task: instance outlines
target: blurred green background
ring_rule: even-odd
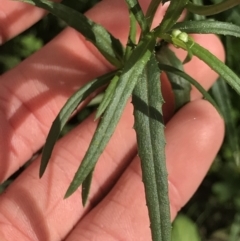
[[[220,95],[220,98],[224,105],[228,102],[227,121],[231,121],[232,131],[228,129],[228,135],[215,161],[206,177],[196,193],[189,202],[182,210],[180,214],[174,223],[173,236],[173,241],[193,241],[197,240],[218,241],[240,241],[240,166],[236,165],[236,157],[240,157],[238,149],[239,142],[238,137],[240,133],[239,125],[240,121],[240,113],[239,109],[240,103],[240,98],[231,88],[227,87],[228,100]],[[43,19],[32,27],[20,35],[9,41],[0,47],[0,74],[2,74],[15,66],[20,62],[43,46],[61,31],[65,26],[64,22],[50,15]],[[231,37],[221,36],[222,41],[226,49],[227,58],[226,63],[230,67],[240,76],[240,39]],[[214,16],[217,20],[231,22],[240,26],[240,6],[218,15]],[[92,107],[86,109],[74,118],[66,128],[64,132],[66,132],[92,112]],[[76,0],[82,3],[79,10],[84,11],[97,2],[97,0]],[[23,168],[6,182],[0,186],[0,192],[20,173]],[[76,3],[74,1],[66,1],[62,2],[69,5]],[[216,96],[216,89],[211,92]],[[220,2],[215,0],[214,2]],[[205,2],[210,3],[210,1]]]

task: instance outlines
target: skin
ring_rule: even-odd
[[[86,150],[97,123],[93,122],[94,116],[90,117],[58,142],[48,168],[42,179],[38,179],[40,157],[28,167],[0,197],[0,241],[29,240],[58,241],[62,240],[71,241],[82,239],[80,241],[151,240],[147,210],[145,202],[139,159],[137,154],[133,124],[132,106],[130,100],[115,133],[96,167],[89,201],[85,209],[81,206],[80,189],[68,199],[62,200],[65,192]],[[113,68],[101,56],[92,45],[72,29],[68,28],[42,49],[16,67],[0,77],[0,181],[4,181],[22,165],[43,145],[52,122],[67,98],[79,87],[94,77],[107,72]],[[162,79],[162,87],[166,102],[164,109],[166,121],[166,154],[169,177],[169,192],[172,220],[193,194],[203,179],[221,145],[224,133],[224,127],[222,119],[211,105],[202,99],[200,95],[194,88],[191,93],[192,101],[181,109],[177,114],[173,115],[173,101],[171,89],[164,73]],[[1,0],[0,13],[0,39],[4,42],[26,29],[45,14],[42,10],[17,2]],[[87,15],[104,26],[125,44],[128,32],[127,9],[123,0],[105,0],[88,12]],[[194,57],[185,67],[187,73],[194,77],[207,89],[213,84],[218,76],[203,63]],[[220,59],[224,60],[224,50],[218,38],[212,35],[205,36],[194,35],[194,40],[210,50]],[[158,23],[164,14],[165,9],[163,8],[157,12],[154,25]],[[185,58],[186,53],[179,49],[175,52],[181,59]],[[146,10],[149,0],[141,0],[141,6]]]

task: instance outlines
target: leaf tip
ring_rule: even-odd
[[[76,185],[76,182],[75,184],[74,179],[69,186],[64,196],[64,200],[65,199],[69,197],[77,190],[80,185]]]
[[[43,178],[42,177],[46,169],[46,165],[43,159],[41,161],[39,172],[39,178]]]
[[[94,121],[96,121],[101,117],[101,113],[98,112],[100,111],[97,111],[95,116]]]
[[[82,203],[83,207],[85,207],[87,203],[88,198],[86,198],[82,196]]]
[[[64,196],[64,199],[66,199],[72,195],[73,193],[72,188],[71,190],[71,185],[70,185],[66,192]]]
[[[39,174],[39,178],[43,178],[42,177],[44,173],[45,172],[40,169]]]

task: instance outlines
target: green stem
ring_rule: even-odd
[[[191,50],[192,54],[197,57],[203,61],[213,70],[217,73],[231,85],[234,90],[239,94],[240,94],[240,78],[227,66],[214,55],[204,48],[195,42],[191,41],[185,43],[181,40],[175,39],[173,44],[185,50],[187,50],[188,45]],[[162,36],[160,37],[168,42],[173,43],[172,40],[171,36],[167,34],[160,35]]]
[[[182,1],[176,0],[171,0],[170,4],[162,21],[159,26],[154,29],[155,36],[158,36],[163,33],[169,31],[172,27],[177,21],[181,15],[189,0],[180,0]]]
[[[158,8],[158,7],[162,1],[163,0],[152,0],[147,10],[146,14],[145,18],[146,16],[147,25],[151,27],[153,19]]]
[[[205,16],[192,13],[194,14],[192,14],[195,21],[196,19],[197,21],[200,20],[204,20],[205,18]],[[201,5],[201,6],[204,5],[203,2],[203,0],[192,0],[192,4]]]
[[[225,11],[240,4],[240,0],[226,0],[220,3],[207,6],[205,6],[197,5],[192,3],[188,3],[186,7],[188,11],[189,11],[196,14],[203,15],[207,16],[217,14]]]

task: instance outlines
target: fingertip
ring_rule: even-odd
[[[166,140],[170,145],[167,144],[166,148],[167,164],[169,176],[169,189],[172,211],[173,220],[177,213],[187,202],[196,190],[206,174],[214,159],[222,143],[224,136],[224,123],[218,112],[216,110],[210,103],[204,100],[197,100],[192,102],[191,102],[184,107],[171,119],[166,128]]]
[[[33,24],[39,20],[40,18],[44,16],[45,11],[41,9],[31,5],[21,2],[15,1],[1,0],[0,15],[0,45],[7,41],[31,26]]]

